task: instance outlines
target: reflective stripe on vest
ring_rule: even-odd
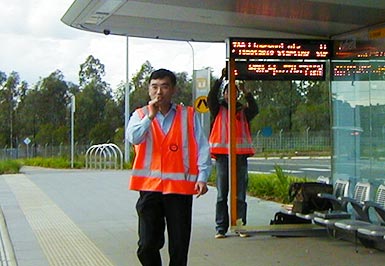
[[[156,191],[165,193],[190,194],[196,194],[195,185],[198,176],[197,157],[197,147],[195,139],[193,120],[194,110],[190,107],[183,107],[178,105],[174,119],[168,133],[164,134],[157,120],[153,120],[149,130],[146,134],[145,140],[142,144],[135,145],[136,154],[133,166],[132,175],[130,179],[129,188],[133,190]],[[137,110],[141,118],[148,114],[148,107],[144,107]]]
[[[210,147],[210,152],[213,154],[229,154],[229,142],[228,119],[228,110],[221,105],[219,112],[214,121],[212,129],[210,135],[209,139]],[[236,148],[235,150],[236,154],[249,154],[251,155],[255,153],[255,151],[253,147],[251,135],[248,122],[247,121],[243,110],[236,112],[235,125],[236,135]]]

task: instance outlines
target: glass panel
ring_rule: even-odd
[[[366,175],[369,180],[376,186],[384,182],[385,178],[385,80],[370,80],[370,86],[371,112],[370,111],[371,119],[371,139],[367,141],[367,145],[371,147],[370,152],[368,155],[368,163],[370,171],[368,171]]]
[[[333,115],[333,152],[332,167],[334,181],[337,177],[348,179],[352,182],[351,190],[357,181],[364,180],[368,180],[376,187],[385,180],[385,74],[385,60],[380,60],[377,58],[374,60],[332,61],[332,68],[334,75],[331,84]],[[340,67],[341,71],[335,71]]]

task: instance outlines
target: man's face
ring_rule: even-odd
[[[175,86],[173,86],[169,78],[165,77],[166,78],[158,79],[154,79],[150,81],[149,88],[149,95],[151,100],[156,99],[157,99],[160,105],[165,104],[169,104],[173,95],[175,91]]]

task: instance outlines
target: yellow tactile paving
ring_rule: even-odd
[[[24,175],[15,175],[4,178],[15,195],[24,214],[39,242],[45,255],[47,256],[49,264],[53,266],[73,266],[77,265],[82,266],[114,266],[109,260],[101,251],[80,229],[43,191]]]

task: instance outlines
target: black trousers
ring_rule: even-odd
[[[137,255],[140,261],[143,266],[161,266],[162,264],[160,253],[160,249],[164,246],[165,240],[164,232],[167,225],[168,239],[168,249],[170,260],[169,266],[183,266],[187,265],[191,231],[192,211],[192,195],[186,195],[170,194],[164,195],[158,192],[149,192],[141,191],[136,207],[139,220],[139,226],[138,230],[139,236]]]

